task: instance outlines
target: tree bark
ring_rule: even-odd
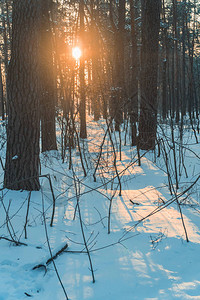
[[[129,115],[130,113],[131,133],[131,138],[132,146],[136,145],[137,143],[137,131],[136,124],[138,117],[138,78],[137,80],[138,74],[138,64],[137,43],[136,33],[135,14],[135,8],[134,6],[135,2],[134,0],[130,0],[131,23],[131,40],[132,50],[131,73],[131,101],[131,105]]]
[[[119,0],[118,15],[118,29],[116,33],[116,39],[115,43],[116,51],[115,72],[115,79],[116,89],[115,91],[116,97],[114,97],[115,105],[115,112],[114,116],[115,122],[115,130],[118,131],[123,120],[123,109],[125,90],[125,76],[124,63],[125,59],[124,55],[124,51],[125,29],[125,0]]]
[[[157,86],[158,64],[158,44],[159,40],[160,18],[160,0],[142,0],[142,38],[141,61],[141,65],[142,69],[141,74],[141,104],[140,108],[139,131],[139,147],[142,149],[152,149],[155,147],[155,143],[157,124]]]
[[[13,3],[13,18],[12,33],[11,58],[8,70],[8,114],[7,137],[7,144],[6,159],[4,181],[4,187],[15,190],[39,190],[40,186],[39,181],[39,133],[40,129],[39,116],[39,110],[40,86],[39,82],[38,45],[38,27],[40,15],[40,6],[39,0],[15,0]]]
[[[163,54],[162,71],[162,116],[164,120],[167,118],[168,111],[167,100],[167,68],[169,57],[168,41],[167,32],[166,22],[165,7],[165,2],[166,1],[162,0],[162,11],[164,27],[162,33]]]
[[[93,99],[92,98],[93,103],[94,115],[94,121],[98,121],[100,118],[100,108],[99,89],[98,79],[99,73],[99,50],[100,46],[98,32],[95,22],[95,15],[94,0],[91,0],[90,6],[91,12],[91,31],[92,41],[91,45],[92,49],[92,85],[93,91],[92,95]]]
[[[41,126],[42,148],[42,152],[53,150],[57,150],[56,135],[55,117],[56,91],[56,83],[54,71],[53,60],[53,44],[52,33],[50,23],[49,13],[51,9],[51,1],[47,0],[41,0],[41,13],[42,13],[40,26],[41,30],[40,37],[40,78],[42,87],[42,91],[40,103],[41,119]]]
[[[4,89],[2,77],[1,64],[1,59],[0,62],[0,98],[1,112],[2,120],[5,120],[5,114],[4,99]]]
[[[80,138],[84,138],[83,139],[87,138],[86,116],[86,103],[85,84],[85,67],[84,48],[84,26],[84,0],[80,0],[79,13],[80,11],[80,40],[83,54],[80,59]]]

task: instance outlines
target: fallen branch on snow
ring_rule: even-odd
[[[8,239],[10,238],[0,236],[0,241],[2,239],[7,241],[12,242],[17,246],[23,245],[24,246],[29,246],[27,244],[19,241],[17,241],[13,239]]]
[[[33,267],[32,270],[38,269],[39,268],[44,267],[46,271],[46,266],[47,266],[61,254],[68,248],[68,244],[66,243],[60,250],[56,252],[56,254],[51,257],[44,263],[39,264]]]

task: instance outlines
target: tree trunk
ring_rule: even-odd
[[[40,9],[38,0],[15,0],[13,3],[13,20],[12,35],[11,58],[8,70],[8,115],[7,138],[7,146],[5,170],[4,181],[4,187],[15,190],[39,190],[40,186],[39,181],[39,133],[40,129],[39,116],[39,107],[38,103],[40,98],[39,71],[38,56],[38,29]]]
[[[167,102],[167,65],[169,57],[168,52],[169,52],[168,47],[167,29],[166,25],[165,6],[165,2],[166,1],[162,0],[162,10],[163,20],[164,26],[162,34],[163,44],[163,53],[162,72],[162,116],[164,120],[166,119],[167,115],[167,109],[168,111]]]
[[[83,139],[87,138],[86,118],[86,104],[85,85],[85,66],[84,49],[84,41],[83,43],[84,37],[84,0],[81,0],[80,3],[80,28],[80,38],[82,50],[83,53],[80,59],[80,138],[84,138]]]
[[[178,80],[179,64],[178,45],[178,37],[177,18],[177,0],[173,0],[173,28],[174,34],[174,48],[175,62],[174,69],[175,67],[175,72],[173,80],[174,80],[175,96],[175,100],[174,98],[175,103],[176,121],[178,124],[179,120],[179,84]]]
[[[40,48],[40,78],[42,87],[42,91],[40,103],[41,119],[41,126],[42,148],[42,152],[52,150],[57,150],[56,137],[55,117],[56,89],[53,61],[52,33],[50,23],[49,12],[51,9],[51,1],[47,0],[41,0],[41,11],[42,15],[41,22]]]
[[[115,44],[116,50],[115,72],[115,79],[116,89],[115,94],[116,92],[116,97],[114,97],[115,105],[115,112],[114,116],[115,122],[115,131],[119,131],[121,122],[122,124],[123,118],[123,112],[125,89],[125,76],[124,63],[125,59],[124,55],[124,51],[125,29],[125,0],[119,0],[118,15],[118,29],[116,33],[116,46]]]
[[[4,89],[2,77],[1,64],[1,59],[0,62],[0,98],[1,112],[2,120],[5,120],[5,115],[4,100]]]
[[[94,1],[95,0],[91,0],[90,9],[91,7],[91,26],[92,44],[91,42],[92,50],[92,88],[93,92],[92,94],[93,100],[92,98],[93,103],[94,113],[94,121],[98,121],[100,118],[100,108],[99,89],[98,81],[99,71],[99,51],[100,45],[99,40],[98,31],[96,27],[95,20]]]
[[[142,38],[141,61],[142,72],[141,75],[141,105],[140,109],[139,132],[139,147],[142,149],[152,149],[155,147],[155,143],[157,124],[157,85],[158,63],[158,43],[160,24],[160,0],[143,0],[142,5]]]
[[[185,30],[187,14],[186,11],[186,1],[184,0],[182,11],[182,94],[181,111],[181,116],[182,120],[184,115],[185,117],[186,111],[186,30]]]
[[[131,21],[131,37],[132,53],[131,74],[131,106],[129,110],[130,115],[131,131],[131,138],[132,146],[136,145],[137,143],[137,131],[136,124],[138,116],[138,78],[137,80],[138,74],[138,64],[137,45],[135,19],[135,6],[134,8],[135,1],[131,0],[130,1]]]

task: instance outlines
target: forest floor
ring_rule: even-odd
[[[107,139],[104,146],[100,166],[97,171],[96,182],[92,178],[104,132],[103,120],[97,123],[92,122],[88,125],[89,130],[88,139],[81,144],[87,176],[83,176],[78,150],[73,150],[73,170],[69,170],[69,157],[63,163],[57,152],[50,152],[41,155],[41,174],[50,174],[56,201],[56,207],[52,228],[50,224],[52,213],[52,194],[47,177],[41,178],[41,191],[35,192],[2,190],[0,208],[0,300],[18,300],[30,298],[44,300],[59,300],[66,299],[63,288],[71,300],[90,299],[94,300],[175,299],[200,299],[200,188],[200,149],[192,130],[185,128],[183,140],[184,150],[182,164],[178,145],[176,159],[178,172],[179,188],[176,193],[174,184],[171,196],[168,186],[169,177],[166,172],[165,159],[156,153],[141,151],[141,166],[139,166],[136,147],[124,146],[124,135],[122,134],[121,162],[120,160],[118,136],[114,141],[117,158],[117,168],[122,187],[121,195],[119,195],[119,183],[113,163],[114,158],[112,145]],[[175,183],[173,155],[169,152],[171,179]],[[45,264],[51,256],[49,246],[53,255],[66,248],[52,263]],[[165,132],[166,141],[168,136],[170,142],[170,128],[164,124],[159,137]],[[93,280],[87,247],[89,251],[94,272],[95,284]],[[1,157],[5,159],[5,148],[2,146]],[[16,245],[17,240],[27,245]],[[83,232],[88,247],[84,244]],[[112,204],[110,218],[109,213],[110,204]],[[25,227],[28,236],[25,240]],[[175,131],[175,140],[179,134]],[[109,223],[111,231],[108,235]],[[185,241],[187,234],[189,242]],[[3,182],[3,169],[1,179]]]

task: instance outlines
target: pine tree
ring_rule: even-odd
[[[142,0],[142,38],[141,61],[141,65],[142,69],[141,74],[141,104],[140,108],[139,131],[139,147],[142,149],[153,149],[155,146],[156,133],[157,125],[157,87],[158,65],[158,46],[159,40],[160,18],[160,0]]]
[[[11,58],[8,70],[8,114],[7,137],[7,145],[4,184],[6,188],[17,190],[37,190],[40,188],[39,179],[39,133],[40,129],[39,110],[40,89],[39,76],[38,50],[39,52],[38,27],[40,16],[40,4],[39,0],[18,0],[13,2],[12,35]]]

